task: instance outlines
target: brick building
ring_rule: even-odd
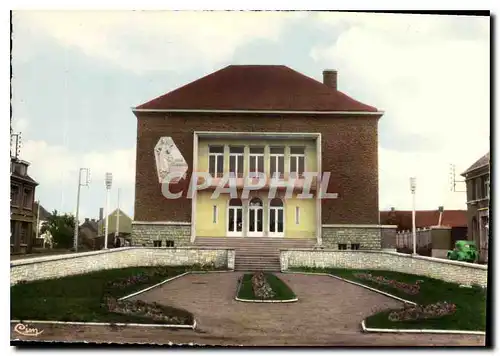
[[[35,189],[38,184],[35,180],[28,175],[28,171],[29,163],[20,159],[11,157],[10,194],[10,226],[11,234],[10,239],[11,253],[29,253],[33,245],[35,235],[34,228],[36,225],[36,211],[34,211],[34,205]]]
[[[381,247],[381,228],[379,224],[378,193],[378,121],[383,114],[374,107],[358,102],[337,89],[337,71],[327,69],[323,73],[322,83],[284,66],[266,65],[231,65],[132,109],[137,118],[137,140],[135,212],[131,242],[136,245],[158,246],[165,240],[176,245],[188,245],[203,239],[240,237],[250,239],[309,240],[326,247],[371,249]],[[209,186],[188,196],[189,186],[193,172],[208,172],[213,178]],[[222,194],[216,199],[212,199],[216,186],[228,174],[235,179],[238,197]],[[298,198],[306,181],[307,172],[330,172],[329,182],[313,176],[311,187],[312,199]],[[263,186],[244,196],[242,187],[249,175],[263,173],[268,179]],[[269,198],[273,176],[294,186],[293,196],[285,197],[283,188],[277,188],[277,195]],[[164,175],[176,169],[187,174],[176,182],[164,183]],[[181,195],[178,199],[166,199],[165,190]],[[320,191],[333,194],[327,199],[321,196]]]
[[[467,195],[467,205],[468,233],[469,239],[475,241],[480,251],[480,262],[488,262],[488,256],[489,226],[490,184],[490,154],[488,152],[461,174],[465,179]]]

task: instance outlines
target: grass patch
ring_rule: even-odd
[[[127,315],[110,312],[103,303],[106,297],[120,298],[158,283],[164,280],[191,270],[198,270],[200,266],[178,266],[174,267],[138,267],[104,270],[86,274],[69,276],[57,279],[41,280],[17,284],[11,287],[11,319],[30,320],[78,321],[93,322],[136,323],[162,323],[147,317]],[[174,316],[189,316],[192,321],[192,315],[186,311],[162,306],[164,312]],[[132,278],[136,280],[132,283],[118,283]]]
[[[294,299],[297,297],[285,282],[284,282],[275,275],[271,273],[265,273],[265,277],[270,286],[274,292],[275,296],[269,300],[287,300]],[[241,299],[245,299],[256,300],[260,299],[255,296],[253,290],[251,281],[253,274],[244,274],[242,278],[240,286],[237,297]]]
[[[462,288],[457,284],[422,276],[389,271],[369,270],[325,269],[315,268],[292,268],[289,270],[298,271],[327,273],[366,285],[421,305],[426,305],[444,301],[455,304],[456,308],[455,314],[429,319],[398,321],[391,321],[387,318],[392,310],[382,311],[367,318],[365,322],[367,327],[374,328],[403,329],[429,329],[486,331],[486,290],[480,287]],[[355,277],[355,273],[369,273],[375,276],[379,276],[405,283],[414,284],[420,280],[420,292],[414,295],[408,294],[397,288],[390,286]]]

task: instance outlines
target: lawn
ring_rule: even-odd
[[[486,327],[486,290],[480,287],[462,288],[456,284],[422,276],[389,271],[332,269],[293,268],[294,271],[302,271],[328,273],[346,279],[360,283],[416,303],[420,305],[427,305],[442,302],[452,303],[456,305],[456,310],[453,314],[427,319],[396,321],[390,321],[388,317],[392,310],[386,310],[368,317],[365,322],[366,327],[373,328],[406,329],[447,329],[484,331]],[[354,276],[360,273],[369,273],[374,276],[382,276],[390,280],[415,285],[417,281],[423,281],[419,283],[420,291],[416,294],[409,294],[400,289],[393,286],[379,283]]]
[[[106,270],[56,279],[42,280],[18,284],[11,287],[11,319],[32,320],[75,321],[122,323],[162,323],[149,317],[134,315],[127,315],[110,311],[105,307],[105,300],[110,297],[118,299],[174,276],[181,274],[189,270],[198,270],[199,266],[180,266],[178,267],[137,267]],[[178,316],[185,320],[192,321],[192,315],[187,311],[161,306],[162,312],[167,315]]]
[[[296,296],[286,283],[285,283],[275,275],[271,273],[265,273],[265,277],[271,288],[276,295],[268,300],[286,300],[295,299]],[[245,274],[242,278],[240,287],[238,293],[238,298],[243,299],[259,299],[254,294],[251,281],[253,274],[249,273],[250,274]]]

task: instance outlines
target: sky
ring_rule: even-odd
[[[99,208],[105,205],[105,172],[113,172],[110,211],[117,206],[119,188],[121,209],[133,218],[135,168],[136,120],[131,108],[231,64],[283,64],[320,81],[324,69],[337,69],[339,91],[385,112],[379,123],[379,193],[380,209],[412,209],[409,177],[417,177],[416,209],[466,209],[463,183],[456,184],[457,192],[450,191],[450,164],[455,164],[457,176],[488,151],[490,146],[490,21],[488,17],[321,12],[239,12],[85,11],[64,12],[38,11],[15,11],[13,15],[12,54],[12,124],[15,131],[22,132],[21,158],[30,162],[29,173],[39,183],[35,196],[46,209],[74,213],[76,206],[78,171],[80,167],[91,168],[91,184],[81,189],[80,218],[98,218]]]

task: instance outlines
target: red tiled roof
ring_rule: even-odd
[[[137,107],[137,109],[162,110],[170,109],[211,110],[259,110],[294,111],[350,111],[377,112],[376,108],[357,101],[339,91],[333,89],[286,66],[280,65],[230,65]]]
[[[397,224],[402,229],[412,229],[412,211],[397,211],[380,211],[380,220],[381,224]],[[456,227],[467,227],[467,221],[466,210],[444,210],[441,223],[441,226]],[[438,225],[439,221],[439,210],[417,210],[415,215],[416,227],[419,228],[434,226]]]

